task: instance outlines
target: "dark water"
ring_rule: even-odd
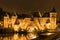
[[[46,36],[45,34],[39,35],[35,33],[22,34],[14,33],[16,34],[0,34],[0,40],[55,40],[53,38],[56,36],[54,34]]]

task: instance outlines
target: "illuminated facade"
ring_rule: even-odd
[[[7,15],[5,16],[4,17],[4,28],[8,28],[9,20],[9,16]]]
[[[12,16],[11,20],[12,28],[14,27],[14,24],[17,18],[17,16]]]
[[[29,18],[25,18],[25,19],[23,19],[24,22],[22,23],[22,25],[20,25],[22,27],[26,29],[27,28],[27,30],[29,30],[32,31],[36,29],[36,30],[45,30],[45,29],[49,29],[49,30],[55,30],[57,26],[56,26],[56,16],[57,16],[57,12],[54,9],[49,13],[50,15],[49,15],[50,17],[35,17],[33,18],[33,21],[31,21],[31,17],[30,20],[28,21]],[[26,21],[24,21],[26,19]],[[24,26],[22,26],[24,24]],[[25,27],[26,24],[26,27]],[[25,23],[25,22],[27,22]]]
[[[56,29],[56,17],[57,13],[55,12],[51,12],[50,15],[50,19],[51,27],[50,25],[51,29]]]
[[[10,18],[10,22],[9,21],[9,16],[4,16],[4,27],[8,27],[9,26],[7,25],[11,22],[12,28],[14,28],[16,32],[19,28],[20,29],[24,30],[24,29],[33,31],[31,30],[39,30],[52,29],[56,29],[56,19],[57,11],[56,13],[54,9],[52,9],[54,10],[49,13],[50,15],[49,16],[51,17],[41,17],[43,16],[39,17],[34,17],[32,22],[31,19],[31,18],[18,19],[19,23],[20,24],[15,24],[17,18],[16,14],[15,16],[12,16],[11,20]],[[40,11],[39,14],[40,16]]]

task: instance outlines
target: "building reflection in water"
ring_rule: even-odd
[[[6,34],[8,35],[4,34],[0,34],[0,40],[29,40],[37,38],[38,35],[33,33],[30,33],[26,35],[22,34],[21,35],[17,33],[18,34],[12,34],[14,35]]]
[[[27,36],[28,39],[34,39],[38,37],[38,35],[34,33],[29,33]]]

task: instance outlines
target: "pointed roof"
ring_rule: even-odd
[[[7,12],[5,12],[4,16],[9,16]]]

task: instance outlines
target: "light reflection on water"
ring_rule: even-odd
[[[57,35],[54,33],[46,33],[39,35],[37,33],[33,33],[23,34],[14,33],[16,34],[10,33],[12,34],[0,34],[0,40],[52,40],[50,39],[55,38],[53,37]]]
[[[24,34],[20,34],[16,33],[17,34],[0,34],[0,40],[29,40],[34,39],[38,37],[38,35],[34,33],[30,33],[25,35]]]

